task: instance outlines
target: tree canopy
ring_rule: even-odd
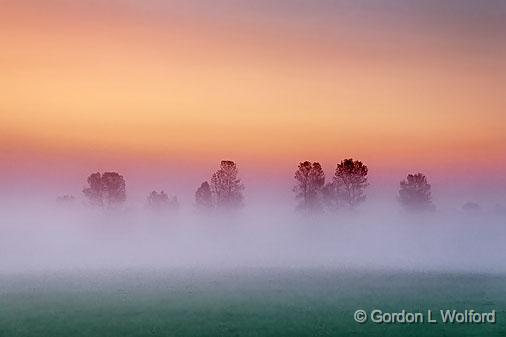
[[[342,161],[337,165],[333,179],[334,188],[337,196],[341,200],[351,208],[354,208],[366,200],[365,188],[369,185],[367,181],[368,167],[361,162],[350,158]]]
[[[106,172],[102,174],[98,172],[90,175],[87,179],[88,187],[82,190],[85,196],[92,205],[102,207],[114,207],[123,203],[126,199],[126,184],[123,176],[116,172]]]
[[[321,166],[318,162],[312,163],[308,161],[304,161],[299,164],[294,176],[297,182],[293,189],[299,202],[297,206],[297,209],[307,213],[311,214],[322,209],[321,191],[325,183],[325,175]]]
[[[224,209],[237,209],[242,207],[244,198],[242,192],[245,189],[238,177],[238,169],[235,162],[228,160],[222,160],[220,166],[220,168],[212,175],[210,184],[211,190],[214,196],[214,201],[217,208]]]

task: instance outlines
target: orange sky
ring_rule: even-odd
[[[506,74],[505,13],[504,5],[493,1],[481,7],[467,3],[446,5],[444,12],[432,7],[413,8],[396,1],[384,1],[385,6],[331,5],[324,1],[313,6],[283,0],[276,7],[263,0],[253,7],[244,2],[193,3],[150,1],[80,1],[52,0],[48,1],[3,1],[0,14],[0,151],[10,160],[22,159],[29,162],[32,155],[47,155],[62,161],[82,159],[97,154],[145,161],[154,165],[177,158],[190,161],[216,162],[223,158],[235,159],[246,165],[273,167],[307,159],[333,163],[347,156],[357,157],[384,170],[416,167],[429,168],[481,165],[494,169],[505,170]]]

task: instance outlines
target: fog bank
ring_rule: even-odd
[[[140,207],[113,211],[92,209],[79,204],[71,207],[59,207],[54,205],[20,206],[2,210],[2,221],[0,225],[0,272],[48,271],[65,269],[142,268],[171,268],[175,267],[206,268],[273,267],[317,267],[367,269],[382,269],[505,272],[506,247],[504,243],[506,232],[505,215],[488,212],[440,211],[424,214],[405,214],[394,208],[381,207],[308,217],[301,216],[290,208],[278,205],[253,205],[234,213],[198,214],[189,209],[169,214],[156,214]]]

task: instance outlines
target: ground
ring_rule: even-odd
[[[424,272],[349,271],[325,268],[270,269],[246,269],[219,271],[182,269],[162,270],[137,270],[80,272],[24,273],[0,275],[0,337],[30,336],[39,337],[102,336],[294,336],[506,336],[506,275],[488,274]],[[369,311],[376,308],[386,311],[420,311],[445,309],[473,309],[479,311],[497,310],[497,323],[476,325],[463,324],[377,325],[372,323],[358,324],[353,319],[353,312],[358,309]]]

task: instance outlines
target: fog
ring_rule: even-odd
[[[4,202],[1,210],[2,218],[0,225],[0,273],[40,271],[144,268],[161,269],[179,267],[210,269],[250,267],[275,267],[292,268],[315,267],[351,269],[369,269],[421,271],[505,272],[506,244],[506,216],[490,209],[474,212],[466,212],[459,209],[442,209],[424,214],[408,214],[401,211],[395,200],[379,199],[368,202],[355,211],[343,211],[308,217],[295,213],[292,202],[274,202],[271,197],[269,202],[250,201],[242,210],[230,213],[198,214],[190,204],[173,213],[154,213],[146,209],[141,202],[116,210],[93,209],[78,201],[70,205],[58,205],[53,202],[38,203]]]

